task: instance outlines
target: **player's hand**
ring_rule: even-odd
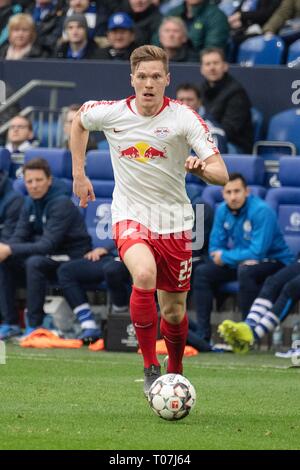
[[[101,247],[97,248],[95,248],[95,249],[85,254],[84,257],[85,258],[94,262],[100,260],[101,257],[107,254],[108,254],[108,252],[105,248]]]
[[[190,156],[186,159],[185,166],[185,170],[190,173],[199,175],[200,176],[202,175],[205,169],[206,165],[206,163],[197,157],[195,156]]]
[[[95,201],[95,196],[94,192],[93,187],[88,177],[84,175],[80,176],[74,177],[73,184],[73,191],[76,196],[80,198],[79,206],[85,208],[87,207],[89,201]]]

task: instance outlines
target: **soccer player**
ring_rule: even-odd
[[[104,132],[109,143],[115,180],[112,208],[112,216],[114,227],[114,237],[121,257],[132,276],[133,284],[130,302],[130,312],[144,360],[144,392],[146,396],[151,385],[160,375],[160,366],[156,354],[156,342],[158,317],[154,295],[156,288],[161,315],[160,331],[166,342],[169,355],[167,373],[182,373],[182,360],[188,329],[188,322],[186,314],[186,299],[189,288],[191,271],[191,254],[190,231],[193,226],[193,210],[185,190],[185,171],[193,173],[210,183],[224,185],[228,179],[226,167],[214,143],[206,125],[196,112],[184,105],[164,96],[165,89],[170,81],[167,56],[160,47],[145,45],[134,50],[130,58],[131,68],[131,83],[135,91],[135,95],[119,101],[90,101],[84,104],[73,121],[71,133],[71,147],[73,162],[74,192],[80,199],[80,207],[87,207],[88,202],[95,199],[92,185],[84,171],[85,152],[89,131],[100,130]],[[188,156],[192,146],[197,156]]]

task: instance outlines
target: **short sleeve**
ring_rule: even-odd
[[[108,114],[111,109],[111,104],[114,102],[102,101],[88,101],[83,104],[80,110],[81,122],[84,128],[89,131],[99,131],[103,130]]]
[[[191,109],[187,108],[183,111],[187,114],[184,116],[185,130],[186,138],[188,143],[193,149],[197,155],[202,161],[214,154],[218,154],[219,151],[215,144],[214,140],[210,131],[209,130],[207,125],[203,119],[194,111]]]

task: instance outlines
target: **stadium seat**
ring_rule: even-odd
[[[299,130],[300,126],[300,109],[292,108],[276,114],[271,119],[269,123],[266,141],[258,141],[254,146],[254,153],[262,156],[266,159],[277,159],[283,155],[295,155],[300,152],[300,134]]]
[[[264,36],[255,36],[257,37],[250,38],[241,43],[238,53],[237,61],[240,65],[244,66],[263,65],[278,65],[282,63],[283,56],[284,50],[284,44],[279,36],[274,36],[269,39],[265,39]]]
[[[186,173],[186,191],[189,198],[192,203],[194,199],[200,197],[204,189],[206,186],[205,182],[196,176],[190,173]]]
[[[109,149],[109,145],[107,140],[102,140],[98,142],[97,146],[99,150],[107,150]]]
[[[224,12],[226,16],[231,16],[241,2],[242,1],[230,0],[221,0],[219,4],[218,3],[218,8]]]
[[[89,203],[88,207],[86,208],[85,219],[88,231],[92,239],[93,247],[106,247],[111,245],[112,232],[111,209],[111,199],[100,198],[96,198],[96,200]]]
[[[72,165],[71,154],[69,150],[64,149],[39,147],[39,148],[28,149],[25,153],[25,163],[26,163],[35,158],[44,158],[48,163],[51,169],[53,176],[60,178],[72,179]]]
[[[33,130],[34,134],[38,141],[41,147],[51,147],[59,146],[61,140],[61,136],[62,124],[55,120],[53,120],[51,126],[48,121],[43,121],[41,124],[37,119],[33,123]]]
[[[0,170],[9,172],[11,164],[11,161],[10,152],[6,149],[2,147],[0,147]]]
[[[254,134],[254,143],[262,138],[263,124],[263,115],[261,111],[254,107],[252,107],[251,110],[252,121]]]
[[[113,193],[114,185],[114,178],[113,171],[110,154],[108,150],[92,150],[87,153],[86,160],[86,173],[91,180],[94,190],[96,197],[103,198],[111,198]]]
[[[287,63],[288,67],[295,67],[297,64],[299,67],[300,59],[300,39],[299,39],[290,45],[288,52]]]
[[[286,241],[295,255],[300,251],[300,181],[299,177],[300,167],[300,159],[292,157],[282,157],[279,164],[279,180],[282,187],[269,189],[266,196],[266,200],[276,212],[278,216],[279,224],[283,232]]]
[[[251,155],[243,154],[245,155],[224,155],[223,157],[229,173],[237,172],[242,174],[245,178],[252,194],[264,198],[267,190],[263,187],[264,179],[264,163],[262,158]],[[203,202],[207,203],[213,208],[218,204],[223,201],[222,191],[222,187],[213,185],[209,185],[203,191],[202,196]]]

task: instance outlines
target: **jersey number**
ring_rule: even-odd
[[[189,260],[183,261],[180,263],[180,267],[181,267],[178,280],[181,282],[190,278],[192,269],[192,259],[190,258]]]

